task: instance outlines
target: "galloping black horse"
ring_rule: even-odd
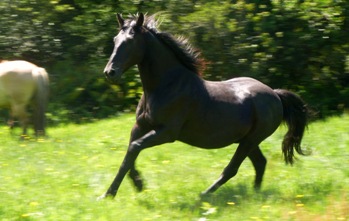
[[[294,160],[294,151],[303,154],[300,144],[307,124],[308,110],[306,104],[295,94],[286,90],[274,90],[262,83],[254,79],[245,77],[235,78],[221,82],[206,81],[200,77],[202,62],[197,51],[192,48],[183,37],[178,39],[158,30],[154,16],[145,16],[141,14],[123,20],[121,15],[117,14],[120,30],[114,41],[115,46],[109,61],[104,70],[105,77],[111,82],[116,82],[123,73],[132,66],[137,64],[143,86],[144,93],[139,102],[136,113],[136,122],[132,130],[128,150],[121,166],[114,180],[106,193],[99,197],[115,196],[122,181],[128,172],[138,190],[142,190],[143,184],[139,173],[135,167],[135,162],[140,152],[146,148],[178,140],[191,145],[207,149],[224,147],[233,143],[240,143],[230,162],[223,171],[219,179],[202,194],[214,192],[231,178],[236,175],[241,164],[247,157],[251,160],[256,172],[255,187],[260,188],[266,164],[266,159],[261,152],[259,144],[274,132],[284,120],[289,127],[282,144],[282,149],[286,163],[292,164]]]

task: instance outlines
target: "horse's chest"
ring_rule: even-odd
[[[139,123],[143,123],[148,124],[155,126],[162,125],[171,124],[174,119],[178,119],[180,115],[180,119],[184,119],[184,115],[188,110],[188,106],[183,100],[180,96],[174,97],[169,95],[163,94],[161,95],[153,95],[143,99],[139,105],[139,110],[137,114],[137,119],[139,119]]]

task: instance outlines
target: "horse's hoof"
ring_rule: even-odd
[[[97,201],[101,201],[101,200],[109,198],[110,199],[112,199],[116,196],[108,193],[104,193],[104,194],[98,197],[97,196]]]
[[[141,192],[143,189],[144,188],[142,180],[139,176],[138,179],[134,179],[133,181],[136,188],[138,192]]]
[[[260,184],[258,185],[254,185],[254,191],[257,192],[261,192],[261,185]]]
[[[199,196],[200,196],[201,199],[208,197],[213,194],[212,193],[212,192],[206,190],[206,191],[201,192]]]
[[[97,199],[95,200],[100,201],[106,198],[106,194],[104,194],[98,197],[97,198]]]

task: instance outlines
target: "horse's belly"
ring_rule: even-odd
[[[250,119],[239,119],[235,118],[232,120],[218,120],[214,123],[205,123],[205,121],[201,121],[203,122],[191,125],[187,125],[183,127],[178,140],[193,146],[209,149],[217,148],[221,148],[229,145],[233,143],[238,143],[250,130],[252,123]]]
[[[210,149],[222,148],[227,146],[233,143],[238,143],[238,139],[233,139],[235,138],[231,136],[227,136],[213,137],[212,136],[208,137],[203,135],[204,136],[193,136],[190,138],[180,138],[179,140],[187,144],[201,148]]]

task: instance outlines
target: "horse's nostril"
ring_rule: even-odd
[[[114,77],[116,73],[114,69],[112,69],[111,71],[110,69],[109,75],[110,77]]]
[[[111,77],[115,76],[115,70],[113,69],[109,70],[104,71],[104,75],[107,77]]]

